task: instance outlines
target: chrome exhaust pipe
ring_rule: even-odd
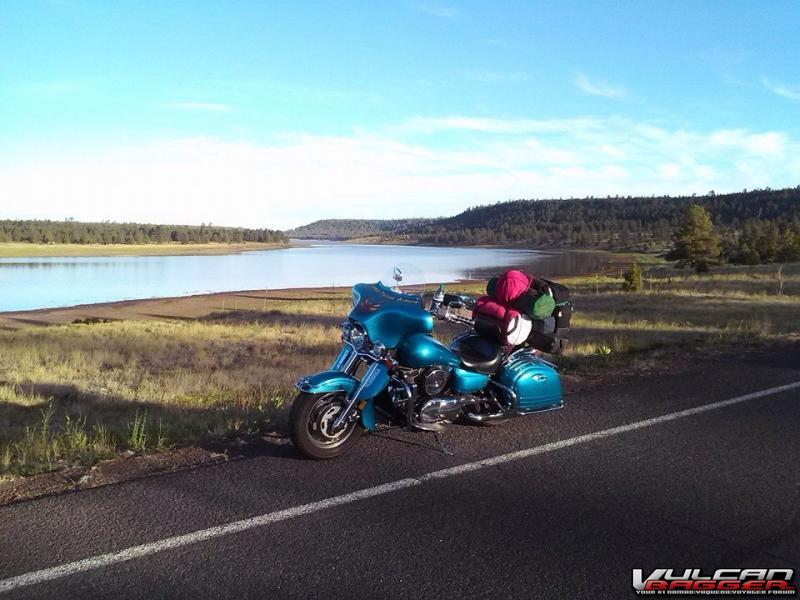
[[[513,413],[505,412],[486,414],[465,413],[468,419],[475,423],[483,425],[498,424],[507,421],[515,416]]]

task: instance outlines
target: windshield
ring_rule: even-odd
[[[420,296],[430,292],[426,275],[420,268],[415,265],[409,264],[396,264],[384,272],[379,281],[387,288],[407,294],[412,294]]]

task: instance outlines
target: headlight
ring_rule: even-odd
[[[366,333],[362,327],[356,325],[351,328],[350,334],[350,342],[354,348],[358,351],[363,350],[368,344],[368,338]]]

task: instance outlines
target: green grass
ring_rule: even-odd
[[[0,244],[0,257],[39,257],[78,256],[181,255],[227,254],[253,250],[265,250],[286,247],[282,244],[270,244],[251,242],[236,244],[211,243],[203,244],[198,243],[186,244],[174,243],[152,244],[42,244],[8,242]]]
[[[298,376],[327,368],[340,347],[338,326],[350,308],[349,290],[314,290],[310,291],[236,295],[231,299],[186,298],[172,302],[173,319],[146,317],[147,310],[129,320],[0,330],[0,476],[33,474],[72,464],[91,464],[125,450],[142,453],[219,438],[283,428]],[[581,370],[625,366],[660,352],[703,352],[710,346],[771,342],[800,332],[800,263],[784,267],[782,295],[777,294],[776,266],[720,269],[702,277],[655,261],[645,268],[645,289],[637,293],[623,293],[621,276],[613,275],[566,278],[562,281],[573,289],[576,309],[568,352],[557,360],[567,375]],[[453,284],[449,288],[479,295],[482,284]],[[437,323],[437,335],[444,340],[462,329]]]
[[[104,426],[96,424],[87,428],[86,417],[75,417],[65,414],[59,427],[54,422],[55,406],[51,403],[40,409],[39,421],[27,427],[14,439],[5,445],[0,452],[0,470],[3,474],[30,475],[54,469],[63,464],[91,464],[101,459],[114,456],[117,449],[117,443],[114,437]]]

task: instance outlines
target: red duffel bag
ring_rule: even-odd
[[[507,308],[486,295],[478,300],[473,311],[473,317],[476,331],[483,337],[502,345],[511,346],[516,346],[525,342],[532,330],[532,323],[531,319],[512,308]]]

